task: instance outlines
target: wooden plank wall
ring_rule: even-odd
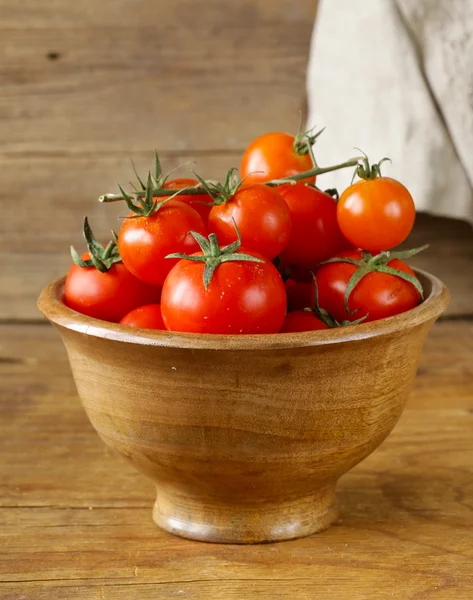
[[[42,285],[65,272],[69,263],[68,245],[81,243],[80,226],[82,216],[88,213],[97,235],[106,235],[123,209],[118,206],[101,207],[94,201],[101,192],[115,190],[117,181],[127,181],[130,174],[129,158],[133,156],[139,168],[147,169],[156,147],[168,169],[188,161],[197,161],[199,170],[205,177],[220,178],[229,166],[238,166],[240,153],[253,136],[273,129],[296,130],[299,110],[304,104],[306,63],[317,0],[154,0],[79,0],[0,0],[0,321],[40,320],[34,303]],[[435,248],[416,262],[439,274],[456,290],[449,314],[462,315],[472,311],[473,277],[464,274],[473,263],[473,245],[470,226],[458,222],[427,218],[420,220],[414,236],[416,244],[431,241]]]

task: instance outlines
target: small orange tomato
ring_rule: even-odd
[[[275,179],[279,179],[300,174],[313,168],[313,164],[307,145],[310,141],[300,141],[294,136],[281,132],[271,132],[257,138],[249,145],[244,154],[241,162],[240,171],[241,179],[246,178],[244,183],[260,183]],[[301,181],[309,183],[315,183],[316,178],[314,176]]]
[[[337,206],[337,220],[343,235],[356,247],[375,253],[393,248],[403,242],[411,232],[415,219],[415,206],[409,191],[397,180],[385,176],[372,179],[361,180],[351,185],[342,193]]]

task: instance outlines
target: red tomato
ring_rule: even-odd
[[[232,198],[226,202],[215,206],[211,209],[208,221],[209,232],[215,232],[221,245],[227,245],[237,240],[235,222],[240,233],[243,246],[250,250],[260,253],[267,259],[272,260],[282,251],[289,241],[291,234],[291,217],[287,204],[276,190],[261,184],[256,184],[239,188]]]
[[[161,312],[161,308],[159,304],[148,304],[134,309],[121,319],[120,323],[127,326],[148,329],[165,330],[165,328]]]
[[[365,322],[373,321],[407,311],[418,305],[420,300],[420,294],[413,284],[393,275],[380,272],[371,272],[364,276],[351,293],[348,303],[350,314],[346,312],[344,304],[344,296],[349,280],[357,269],[357,265],[341,262],[322,264],[315,273],[318,287],[319,306],[328,311],[339,323],[346,320],[353,321],[359,319],[367,315]],[[406,263],[397,259],[392,259],[386,265],[415,277],[415,274]],[[359,251],[348,251],[338,256],[360,260],[363,254]]]
[[[407,189],[399,182],[393,179],[385,177],[380,177],[375,179],[361,180],[350,186],[343,192],[338,202],[337,213],[338,222],[341,230],[347,239],[357,248],[361,248],[375,253],[393,248],[403,242],[411,232],[415,219],[415,208],[413,200]]]
[[[131,272],[141,280],[153,285],[162,285],[168,273],[179,260],[169,260],[165,258],[168,254],[179,252],[188,254],[197,251],[199,247],[195,240],[189,232],[194,231],[201,234],[205,234],[205,227],[199,214],[193,208],[172,198],[152,216],[147,217],[130,214],[128,218],[124,220],[119,234],[118,245],[120,255],[124,263]]]
[[[281,255],[281,262],[283,266],[295,266],[307,269],[313,268],[319,263],[333,256],[347,247],[348,243],[341,232],[337,222],[337,203],[331,196],[312,187],[298,182],[294,185],[288,184],[277,188],[289,207],[292,223],[292,233],[288,244]]]
[[[199,213],[205,225],[207,221],[209,213],[212,207],[213,199],[208,194],[200,195],[180,194],[174,198],[184,203],[195,209]],[[165,182],[162,187],[165,189],[169,189],[176,190],[195,185],[199,183],[198,180],[186,178],[180,178],[171,180]],[[203,205],[202,202],[208,203]]]
[[[163,320],[168,330],[186,332],[222,334],[255,334],[278,333],[283,323],[286,311],[286,296],[283,282],[276,268],[269,262],[230,261],[221,264],[215,269],[207,291],[203,281],[204,263],[191,261],[183,259],[171,270],[163,286],[161,301]],[[262,258],[256,253],[239,248],[238,252]],[[194,256],[203,256],[201,251]]]
[[[240,171],[241,179],[246,178],[245,183],[260,183],[275,179],[284,178],[302,173],[314,168],[310,154],[298,154],[294,146],[296,138],[290,134],[279,132],[265,134],[257,138],[249,145],[244,154],[241,162]],[[306,182],[315,183],[316,178],[315,176],[302,180]]]
[[[309,270],[295,269],[291,269],[291,275],[285,282],[289,310],[294,311],[298,311],[306,308],[310,308],[314,307],[315,299],[315,287],[312,274]]]
[[[279,333],[299,332],[329,329],[329,327],[312,312],[300,310],[297,311],[289,312],[286,316],[283,326]]]
[[[79,267],[73,263],[66,278],[64,293],[64,303],[70,308],[85,315],[107,321],[118,322],[128,313],[135,308],[144,304],[159,301],[160,288],[151,286],[141,281],[131,274],[123,263],[119,262],[112,265],[107,272],[103,273],[93,267]],[[87,261],[90,257],[89,253],[85,253],[81,257]]]

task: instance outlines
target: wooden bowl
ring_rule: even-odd
[[[338,518],[335,488],[338,478],[370,454],[385,439],[399,419],[410,390],[427,332],[448,304],[449,292],[437,278],[418,270],[425,292],[425,301],[411,311],[375,322],[325,331],[269,335],[199,335],[134,329],[90,318],[70,310],[62,302],[64,278],[45,287],[38,302],[41,312],[57,327],[66,346],[76,384],[87,415],[101,438],[157,484],[157,495],[153,513],[154,521],[165,530],[189,538],[211,542],[248,543],[276,541],[306,536],[325,529]]]

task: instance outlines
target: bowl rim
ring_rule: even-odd
[[[414,308],[394,316],[367,323],[326,330],[291,333],[263,334],[207,334],[172,332],[168,331],[139,329],[101,320],[81,314],[66,306],[62,301],[64,286],[66,275],[45,286],[38,299],[38,308],[47,319],[57,327],[94,337],[125,343],[173,348],[220,350],[261,350],[299,348],[357,341],[394,333],[436,320],[449,304],[450,294],[444,283],[436,277],[420,269],[414,269],[424,287],[428,292],[423,302]]]

